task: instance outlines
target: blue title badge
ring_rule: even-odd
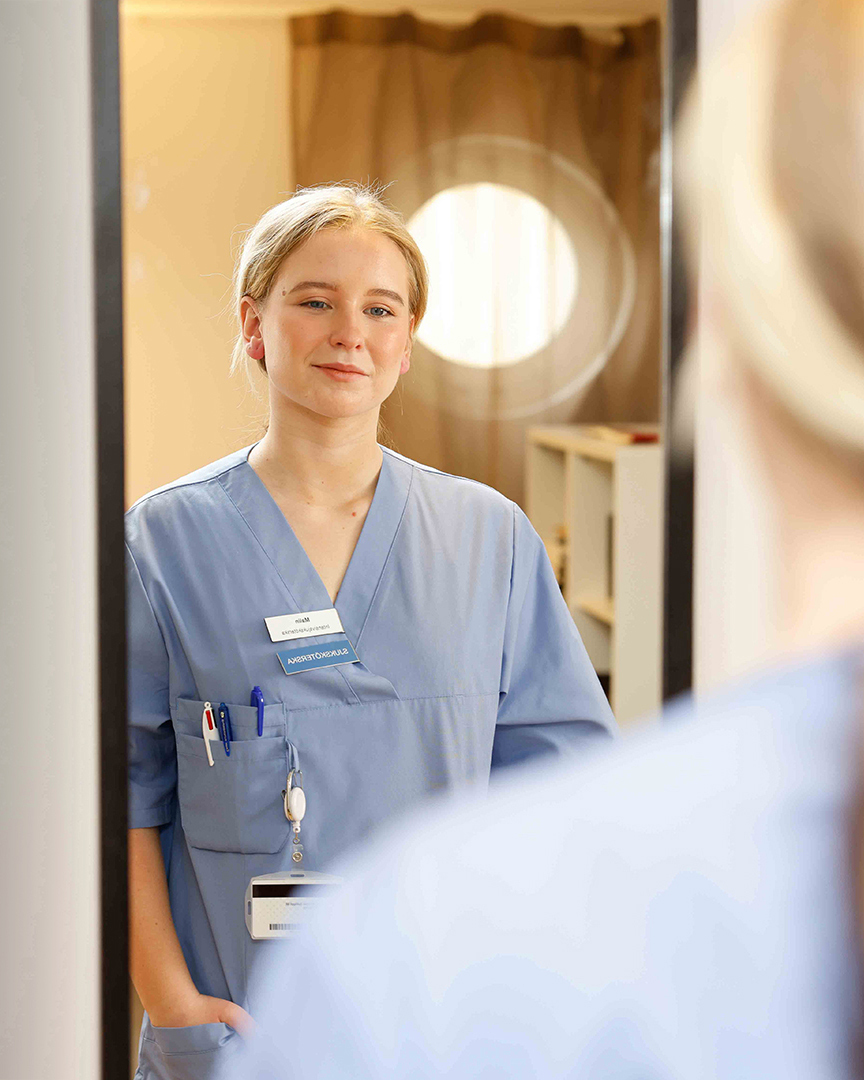
[[[343,664],[359,662],[359,658],[346,636],[342,635],[335,640],[315,646],[306,646],[278,651],[277,655],[283,669],[287,675],[306,670]]]

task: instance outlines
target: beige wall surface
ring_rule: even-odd
[[[346,7],[353,11],[375,14],[391,14],[408,10],[425,20],[461,23],[472,21],[490,9],[489,5],[468,0],[414,0],[410,4],[400,0],[352,0],[347,4],[337,4],[330,0],[121,0],[121,12],[157,14],[164,17],[201,16],[215,18],[236,16],[277,18],[322,12],[337,7]],[[573,22],[607,25],[642,21],[647,18],[665,18],[666,0],[499,0],[494,5],[494,10],[539,22],[558,24]]]
[[[234,328],[229,309],[232,265],[242,231],[291,189],[288,84],[289,53],[286,22],[272,19],[166,19],[125,15],[121,27],[127,502],[255,439],[262,429],[263,406],[251,393],[244,377],[228,375]]]

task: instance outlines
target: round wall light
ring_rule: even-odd
[[[413,366],[404,384],[404,393],[434,409],[472,419],[522,420],[575,401],[590,387],[622,340],[634,307],[637,279],[634,249],[613,204],[588,168],[530,141],[498,135],[479,134],[443,140],[404,160],[392,173],[394,196],[431,267],[429,312],[418,329]]]
[[[497,183],[481,182],[454,186],[438,192],[410,218],[409,227],[429,263],[430,289],[428,310],[417,334],[420,341],[439,356],[451,362],[477,368],[508,367],[540,351],[554,339],[570,316],[579,289],[578,259],[572,242],[562,222],[540,201],[524,191]]]

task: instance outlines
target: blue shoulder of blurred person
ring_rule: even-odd
[[[849,843],[857,796],[862,650],[850,648],[772,670],[697,708],[682,702],[669,716],[678,722],[641,734],[577,767],[556,768],[502,787],[480,806],[474,801],[405,827],[351,863],[351,882],[333,908],[298,942],[275,947],[259,981],[261,1034],[231,1071],[233,1080],[493,1077],[712,1078],[772,1077],[835,1080],[851,1076],[861,1032],[861,991]]]

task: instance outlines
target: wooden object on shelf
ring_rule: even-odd
[[[612,709],[621,724],[650,714],[660,706],[662,694],[662,596],[663,447],[656,443],[621,443],[590,435],[589,425],[533,426],[526,433],[526,513],[547,545],[560,543],[562,520],[564,543],[564,595],[596,671],[610,676]],[[637,425],[641,431],[651,425]]]
[[[585,425],[585,434],[590,437],[620,445],[629,445],[639,443],[659,443],[659,432],[656,425]]]
[[[553,531],[552,535],[544,538],[544,544],[559,586],[564,591],[566,580],[566,552],[567,534],[565,526],[559,525]]]

